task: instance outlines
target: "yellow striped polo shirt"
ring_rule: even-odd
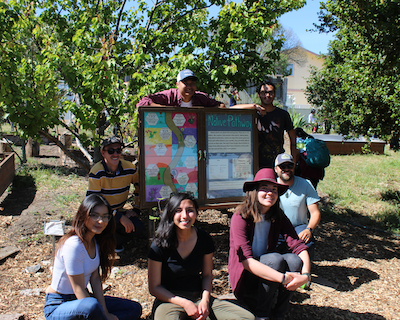
[[[106,163],[103,160],[95,164],[90,171],[89,176],[89,186],[86,195],[89,195],[94,193],[101,194],[109,203],[113,210],[122,208],[127,200],[129,194],[130,184],[134,184],[138,182],[138,173],[134,164],[121,158],[117,171],[114,173],[108,170]]]

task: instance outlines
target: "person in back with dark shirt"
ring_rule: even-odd
[[[258,117],[257,125],[259,133],[259,167],[262,168],[266,167],[273,168],[275,159],[278,154],[285,152],[283,147],[284,143],[284,130],[288,133],[290,141],[290,152],[294,159],[298,157],[296,145],[296,135],[294,130],[292,121],[288,112],[280,108],[274,106],[273,103],[275,96],[275,85],[271,82],[266,82],[259,86],[257,91],[261,101],[261,106],[265,108],[266,114]]]
[[[258,115],[257,120],[259,152],[259,168],[274,168],[274,161],[277,155],[284,152],[284,131],[287,131],[290,141],[290,152],[295,160],[298,158],[298,153],[296,145],[296,135],[294,130],[292,121],[288,112],[280,108],[274,106],[273,102],[275,98],[275,85],[271,82],[268,81],[261,84],[256,90],[261,101],[260,105],[254,103],[252,104],[245,104],[235,105],[230,108],[235,109],[252,109],[256,110]]]

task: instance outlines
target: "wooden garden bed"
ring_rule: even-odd
[[[0,196],[1,196],[11,183],[13,181],[15,174],[15,157],[14,153],[7,153],[3,154],[0,154],[0,162],[1,160],[0,167]]]

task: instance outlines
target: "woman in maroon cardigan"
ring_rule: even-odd
[[[300,240],[290,222],[279,207],[279,196],[287,190],[287,186],[277,183],[273,169],[265,168],[258,171],[253,181],[245,182],[243,189],[246,194],[244,202],[239,205],[231,220],[230,235],[229,271],[231,286],[236,297],[247,305],[255,314],[257,319],[270,319],[271,315],[275,319],[284,319],[284,315],[288,308],[292,292],[309,280],[310,274],[301,274],[300,270],[309,270],[310,261],[306,245]],[[280,234],[284,237],[292,253],[282,254],[276,252],[277,241]],[[274,299],[276,293],[278,298]]]

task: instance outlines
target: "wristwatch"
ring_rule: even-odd
[[[310,283],[311,279],[311,274],[309,273],[303,273],[303,275],[307,275],[308,276],[308,280]]]
[[[286,277],[286,273],[284,273],[283,276],[281,283],[283,285],[285,285]]]
[[[310,227],[305,228],[308,229],[312,234],[313,230],[311,227]]]

